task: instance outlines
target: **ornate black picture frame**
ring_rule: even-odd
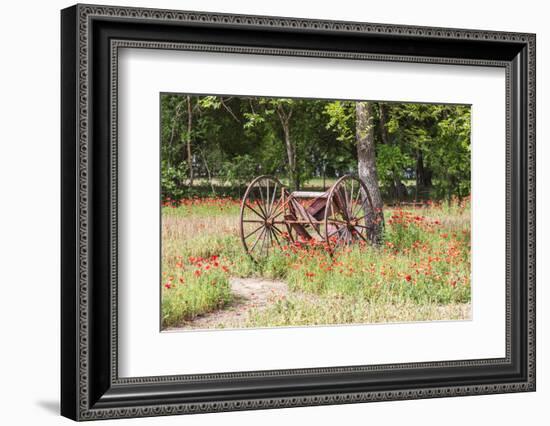
[[[83,5],[76,5],[61,12],[62,90],[61,146],[62,178],[61,386],[61,414],[75,420],[83,420],[270,408],[529,391],[535,391],[535,35],[531,34],[345,22]],[[123,47],[173,49],[374,60],[502,67],[506,70],[506,338],[505,358],[365,366],[328,366],[324,368],[174,376],[119,378],[117,364],[117,127],[117,48]]]

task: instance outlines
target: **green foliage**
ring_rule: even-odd
[[[252,180],[257,175],[257,162],[248,153],[243,155],[239,155],[233,158],[232,161],[226,161],[223,166],[220,172],[220,178],[231,186],[236,186],[240,187],[244,186]]]
[[[335,177],[356,172],[357,164],[355,121],[355,105],[354,101],[221,96],[192,96],[165,94],[161,96],[161,130],[162,188],[163,196],[177,199],[198,194],[239,194],[239,190],[231,192],[232,185],[243,186],[259,174],[271,174],[295,187],[300,187],[312,180]],[[376,162],[380,183],[388,197],[396,197],[395,187],[411,177],[416,190],[409,193],[438,198],[465,197],[470,191],[470,106],[374,102],[373,107],[375,134]],[[291,174],[286,134],[294,151],[295,171]],[[192,111],[192,130],[188,129],[188,106]],[[190,163],[194,172],[193,188],[189,186]],[[187,143],[190,139],[191,158],[188,158]]]
[[[404,172],[406,169],[414,166],[414,160],[408,155],[404,151],[402,146],[395,144],[396,145],[379,144],[376,148],[376,161],[378,176],[381,184],[386,188],[394,184],[395,180],[396,179],[400,180],[404,178]]]
[[[328,129],[332,129],[337,135],[336,139],[349,145],[355,145],[355,102],[343,101],[335,101],[327,103],[324,109],[324,112],[329,118],[325,126]]]
[[[187,173],[188,171],[186,162],[182,162],[175,166],[167,165],[164,160],[162,163],[161,183],[162,199],[165,200],[179,200],[190,193],[184,191],[182,183],[187,179]]]
[[[470,154],[471,114],[469,106],[456,105],[402,104],[385,104],[389,112],[389,119],[386,124],[387,131],[393,145],[399,147],[401,153],[408,157],[408,166],[415,163],[418,172],[420,158],[422,167],[429,170],[435,198],[450,198],[454,195],[462,197],[470,194]],[[402,157],[396,153],[397,161],[401,161]]]
[[[461,114],[452,114],[447,110],[441,111],[437,125],[437,137],[431,140],[425,152],[426,158],[437,179],[434,183],[436,195],[440,197],[445,196],[449,201],[453,195],[464,197],[470,194],[471,155],[470,140],[471,129],[470,118],[470,107],[458,107]]]

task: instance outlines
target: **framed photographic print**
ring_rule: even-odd
[[[62,89],[62,375],[61,414],[75,420],[148,416],[527,391],[535,391],[535,35],[531,34],[84,5],[77,5],[61,11]]]

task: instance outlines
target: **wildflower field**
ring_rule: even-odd
[[[238,234],[239,200],[231,198],[201,198],[195,197],[176,202],[168,200],[162,206],[162,273],[161,288],[163,328],[190,328],[197,320],[216,313],[233,310],[242,302],[232,290],[232,281],[239,279],[277,280],[286,283],[287,291],[282,294],[274,292],[268,296],[266,303],[207,323],[206,328],[264,327],[362,323],[470,319],[470,207],[468,198],[441,203],[429,203],[423,207],[384,207],[385,224],[383,245],[378,248],[362,243],[353,244],[330,255],[322,243],[315,240],[288,242],[257,264],[245,254]]]

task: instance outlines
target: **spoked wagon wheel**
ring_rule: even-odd
[[[240,235],[245,250],[255,262],[267,256],[274,247],[279,247],[285,244],[288,237],[288,231],[284,219],[285,208],[284,199],[288,197],[288,193],[282,184],[275,178],[268,176],[260,176],[253,180],[248,187],[241,202],[240,219]]]
[[[326,243],[331,251],[358,241],[368,242],[366,220],[367,212],[372,211],[372,201],[366,185],[358,178],[354,176],[346,175],[337,180],[330,190],[327,199],[327,207],[325,211],[324,224],[324,234]]]

